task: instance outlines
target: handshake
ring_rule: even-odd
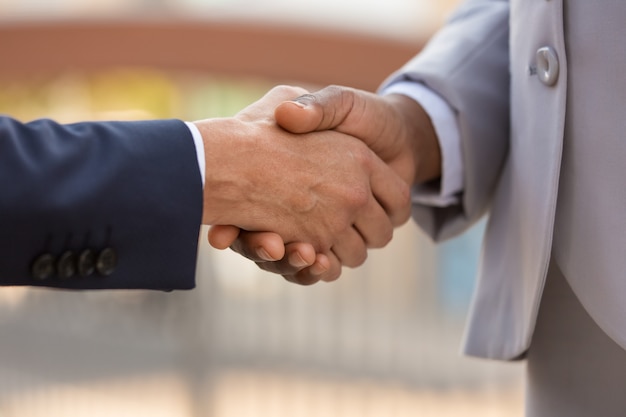
[[[232,118],[202,120],[195,123],[203,138],[206,164],[202,223],[212,225],[207,239],[214,248],[223,249],[229,247],[255,262],[263,269],[283,275],[287,280],[306,285],[320,281],[332,281],[339,277],[342,265],[355,268],[366,260],[368,248],[384,247],[391,239],[394,227],[405,223],[410,215],[410,186],[439,178],[441,170],[440,150],[430,119],[418,103],[408,97],[392,94],[383,97],[350,88],[331,86],[312,94],[299,88],[281,86],[275,88]]]

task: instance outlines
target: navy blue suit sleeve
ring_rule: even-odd
[[[49,120],[39,120],[24,124],[7,117],[0,117],[0,285],[29,285],[81,289],[137,288],[166,290],[192,288],[194,284],[198,237],[202,213],[202,186],[194,144],[187,126],[179,120],[132,122],[96,122],[62,125]]]

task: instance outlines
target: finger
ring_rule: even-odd
[[[236,114],[238,118],[250,120],[257,120],[261,117],[268,116],[273,116],[275,108],[282,102],[296,98],[309,92],[303,88],[283,85],[278,86],[274,87],[258,100]]]
[[[290,276],[284,276],[288,281],[303,285],[311,285],[320,281],[329,282],[338,279],[341,274],[342,267],[341,263],[334,253],[332,251],[325,254],[317,254],[315,262],[312,266],[305,268]]]
[[[278,125],[293,133],[305,133],[331,129],[355,137],[362,141],[386,163],[390,164],[407,183],[411,184],[415,181],[416,169],[416,138],[420,138],[420,144],[426,138],[434,138],[435,144],[432,151],[421,154],[427,162],[423,166],[423,180],[438,178],[441,158],[438,145],[430,119],[421,106],[414,100],[405,96],[392,94],[382,97],[372,93],[347,87],[331,86],[310,94],[305,94],[290,101],[278,104],[274,112],[274,117]],[[430,151],[431,147],[421,147]]]
[[[260,260],[256,264],[262,269],[266,271],[285,276],[295,275],[297,272],[314,264],[316,260],[316,254],[312,245],[304,243],[291,243],[284,246],[285,256],[278,260],[265,262]]]
[[[332,247],[332,251],[336,256],[342,265],[350,267],[356,267],[362,265],[365,261],[367,257],[367,249],[364,237],[353,227],[351,227],[339,236],[337,237],[336,242]],[[381,208],[382,218],[375,220],[385,223],[388,228],[392,229],[390,222]]]
[[[241,231],[237,240],[235,240],[231,246],[231,249],[245,257],[256,262],[261,261],[274,261],[281,260],[285,254],[285,246],[283,240],[278,234],[269,232],[255,232]]]
[[[319,106],[309,105],[303,102],[297,101],[296,100],[284,101],[277,106],[274,113],[275,118],[279,126],[292,133],[300,134],[301,133],[307,133],[321,130],[321,123],[323,116],[324,108]]]
[[[315,264],[308,268],[301,270],[297,275],[296,279],[303,282],[315,279],[319,281],[330,282],[337,280],[340,277],[342,269],[342,265],[340,261],[334,253],[331,250],[329,253],[323,254],[318,254],[316,260]]]
[[[311,285],[319,281],[324,281],[328,282],[336,280],[340,276],[342,267],[341,263],[334,253],[330,252],[326,254],[317,254],[313,253],[313,259],[309,265],[305,267],[294,266],[287,261],[288,255],[282,260],[274,262],[257,262],[257,266],[266,271],[282,275],[287,281],[302,285]],[[286,247],[288,254],[297,249],[291,244]]]
[[[313,265],[316,260],[316,255],[315,250],[312,245],[305,243],[297,242],[295,243],[290,243],[285,246],[285,251],[286,255],[284,259],[288,265],[296,271],[309,266]]]
[[[391,219],[381,204],[372,196],[371,200],[357,215],[354,222],[353,228],[359,235],[367,248],[381,248],[387,245],[393,236],[393,229],[394,225]],[[333,249],[344,249],[338,243],[334,243]],[[353,267],[359,265],[348,265],[344,262],[342,262],[344,265]],[[340,258],[343,261],[342,255]]]
[[[340,276],[342,271],[342,267],[341,263],[334,253],[330,252],[332,253],[318,255],[318,259],[316,259],[316,263],[309,268],[309,272],[316,276],[319,276],[320,280],[326,282],[331,282],[337,280]],[[323,262],[322,257],[325,257],[327,264]],[[327,268],[324,270],[320,269],[323,267]]]
[[[411,212],[411,206],[410,189],[407,183],[390,167],[379,158],[375,156],[371,159],[370,184],[372,193],[377,201],[383,208],[390,220],[393,226],[398,226],[403,224],[409,219]],[[370,211],[369,215],[376,215],[371,211]],[[358,223],[362,225],[362,220]]]
[[[305,94],[293,99],[289,102],[280,104],[275,111],[275,118],[280,126],[293,133],[300,133],[332,129],[336,128],[346,122],[348,117],[352,116],[355,104],[360,105],[361,101],[353,89],[335,86],[331,86],[310,94]]]
[[[237,226],[223,225],[214,225],[210,227],[208,234],[208,240],[212,247],[222,250],[227,248],[231,246],[237,238],[239,236],[240,230]]]
[[[293,133],[305,133],[332,129],[358,138],[364,142],[384,160],[394,157],[395,148],[388,145],[389,141],[397,138],[402,129],[394,109],[384,100],[375,94],[346,87],[330,86],[314,93],[306,94],[278,105],[274,113],[277,123],[285,129]]]

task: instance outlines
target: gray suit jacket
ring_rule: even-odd
[[[523,354],[529,347],[550,258],[552,253],[578,297],[596,322],[616,341],[626,348],[626,270],[626,194],[622,178],[625,171],[626,93],[626,49],[623,45],[626,3],[616,0],[598,2],[551,0],[470,0],[463,4],[445,27],[435,36],[423,52],[390,78],[421,81],[444,97],[456,112],[462,136],[462,148],[466,172],[461,205],[445,208],[414,206],[414,218],[436,241],[461,233],[487,211],[491,212],[484,240],[477,287],[466,336],[465,353],[484,357],[510,359]]]

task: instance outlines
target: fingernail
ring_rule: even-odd
[[[269,261],[274,261],[274,258],[269,255],[269,253],[263,248],[261,247],[256,250],[257,254],[262,260]]]
[[[292,102],[302,108],[305,108],[309,106],[311,102],[314,97],[310,94],[305,94],[303,95],[298,97],[292,100]]]
[[[298,252],[295,252],[289,255],[289,261],[290,265],[297,268],[301,268],[307,266],[308,266],[308,264],[302,257]]]
[[[306,104],[296,100],[299,100],[297,99],[293,99],[295,100],[291,100],[290,102],[300,108],[304,109],[308,106]]]

